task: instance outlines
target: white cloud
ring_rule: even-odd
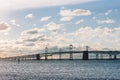
[[[9,33],[7,32],[5,32],[4,35],[9,35]]]
[[[23,40],[27,42],[31,42],[44,41],[48,41],[48,37],[47,37],[43,34],[39,34],[39,35],[28,37],[30,38],[24,38]]]
[[[11,24],[16,26],[19,27],[20,25],[21,24],[17,24],[16,21],[17,20],[10,20]]]
[[[82,9],[77,9],[73,10],[67,9],[61,9],[59,15],[60,13],[61,18],[60,21],[70,21],[76,16],[86,16],[91,15],[91,11]]]
[[[105,20],[97,20],[98,23],[102,24],[107,23],[108,24],[112,24],[116,22],[112,19],[107,19]]]
[[[62,5],[61,9],[65,9],[64,5],[63,7]]]
[[[91,11],[82,9],[70,10],[71,9],[65,10],[62,9],[59,14],[62,16],[81,16],[85,15],[83,16],[90,15],[91,15]]]
[[[37,41],[41,41],[45,40],[45,35],[43,33],[45,32],[45,28],[31,28],[33,29],[26,30],[21,33],[21,39],[24,41],[33,42]]]
[[[70,21],[74,18],[72,17],[63,17],[59,20],[62,21]]]
[[[30,19],[34,18],[33,14],[29,13],[31,14],[27,14],[25,17],[27,20],[27,18]]]
[[[105,15],[109,15],[112,11],[113,10],[108,10],[105,14]]]
[[[31,28],[33,29],[26,30],[21,33],[21,36],[24,36],[29,35],[29,36],[38,34],[46,31],[46,28]]]
[[[62,33],[52,34],[52,33],[46,30],[45,31],[47,32],[43,33],[45,32],[41,33],[39,33],[31,35],[24,36],[23,40],[27,42],[35,42],[33,43],[38,44],[38,42],[42,44],[42,46],[46,47],[44,46],[47,44],[49,44],[49,48],[51,45],[51,47],[55,46],[59,46],[63,47],[64,46],[68,46],[69,44],[73,44],[73,45],[78,47],[79,46],[85,46],[87,45],[93,48],[98,49],[107,48],[115,50],[119,50],[120,44],[119,46],[120,38],[120,27],[116,28],[108,28],[106,27],[102,28],[96,27],[98,28],[86,27],[82,27],[77,30],[73,32],[69,33],[66,32],[65,34],[64,32]],[[35,29],[30,29],[33,30],[32,32],[34,32],[34,30]],[[51,30],[55,29],[57,28],[54,28]],[[29,29],[28,31],[30,31]]]
[[[30,8],[28,9],[32,8],[47,7],[52,6],[67,5],[76,4],[88,2],[94,1],[96,0],[63,0],[65,1],[61,0],[34,0],[36,1],[30,0],[23,0],[25,1],[21,0],[23,1],[19,0],[21,1],[15,0],[0,0],[0,4],[1,2],[0,7],[0,11],[5,11],[18,10],[25,9]]]
[[[115,28],[106,28],[108,27],[102,28],[94,28],[94,29],[90,27],[84,27],[82,28],[81,28],[75,32],[72,33],[72,36],[76,36],[74,39],[75,42],[82,43],[81,46],[83,44],[88,45],[92,47],[96,48],[96,46],[100,49],[102,49],[104,47],[109,48],[115,50],[115,49],[119,49],[119,47],[120,45],[118,44],[120,40],[120,38],[118,34],[120,34],[120,32],[117,31],[120,31],[118,27],[117,29]],[[98,45],[99,43],[99,47]],[[115,44],[117,45],[114,45]]]
[[[11,28],[8,23],[4,22],[0,22],[0,32],[6,32],[10,30]]]
[[[105,27],[103,28],[95,27],[97,28],[87,27],[81,27],[77,30],[72,32],[67,33],[61,32],[56,34],[52,34],[52,32],[47,30],[48,29],[42,28],[35,28],[28,30],[24,31],[21,36],[21,38],[15,41],[10,41],[8,42],[4,41],[0,41],[0,50],[1,54],[5,54],[10,56],[10,54],[15,55],[20,55],[20,54],[22,51],[22,54],[31,54],[40,52],[40,50],[45,48],[46,44],[50,48],[57,46],[60,47],[65,47],[70,45],[68,44],[73,44],[73,46],[77,47],[81,46],[80,47],[88,45],[89,46],[92,48],[100,50],[104,48],[104,49],[107,48],[111,50],[120,50],[120,43],[119,45],[120,39],[120,27],[114,28],[109,28]],[[56,23],[52,23],[52,24],[57,25]],[[57,28],[58,30],[61,27]],[[57,29],[56,28],[52,28],[55,29]],[[18,54],[15,53],[18,52]],[[85,48],[80,48],[83,49]],[[46,28],[48,28],[47,26]],[[21,49],[21,52],[20,51]]]
[[[92,17],[93,20],[96,20],[98,18],[96,17]]]
[[[74,24],[79,24],[85,21],[82,19],[78,21]]]
[[[46,25],[47,29],[51,31],[55,31],[61,28],[61,24],[57,24],[53,22],[51,22]]]
[[[39,20],[42,21],[46,21],[50,19],[51,18],[53,17],[51,16],[45,16],[47,17],[43,17]]]
[[[37,26],[37,24],[33,24],[33,26]]]
[[[30,29],[22,32],[21,35],[30,35],[39,33],[39,29],[37,28],[32,28],[34,29]]]

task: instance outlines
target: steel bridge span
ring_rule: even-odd
[[[91,54],[95,55],[94,59],[99,59],[97,60],[102,59],[107,59],[105,58],[104,57],[106,54],[108,58],[109,57],[108,59],[112,59],[115,60],[120,58],[116,57],[120,54],[120,51],[91,51],[85,50],[87,51],[65,51],[51,52],[46,52],[35,54],[27,55],[12,57],[5,58],[3,59],[10,60],[17,60],[18,58],[22,60],[49,60],[48,56],[49,58],[51,55],[51,57],[55,55],[58,55],[59,56],[58,60],[62,60],[62,58],[63,60],[62,55],[68,54],[66,55],[69,55],[69,58],[66,59],[73,60],[74,58],[74,54],[81,54],[82,56],[82,60],[90,60],[90,58],[89,58]],[[45,57],[44,58],[44,59],[41,58]]]

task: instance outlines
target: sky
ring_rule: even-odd
[[[39,53],[46,47],[50,48],[54,50],[57,48],[69,47],[70,43],[71,44],[76,48],[81,48],[81,49],[87,45],[91,48],[95,50],[120,50],[120,43],[119,45],[120,39],[120,4],[119,6],[120,0],[42,0],[18,0],[0,0],[0,57],[6,57],[11,56],[32,54]]]

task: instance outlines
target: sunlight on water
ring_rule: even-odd
[[[21,61],[19,65],[16,61],[0,61],[0,80],[42,80],[40,79],[45,80],[107,80],[116,80],[120,79],[119,75],[120,71],[120,61],[118,60],[92,60],[88,61],[78,60],[68,61],[70,60],[62,61],[56,60],[58,61]]]

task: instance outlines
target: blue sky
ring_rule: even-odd
[[[34,0],[26,0],[22,1],[12,0],[0,0],[1,5],[0,6],[0,35],[1,51],[1,56],[8,56],[21,54],[22,53],[17,53],[17,51],[21,50],[23,54],[30,53],[34,53],[38,52],[46,46],[46,45],[51,48],[56,46],[58,47],[62,47],[70,45],[68,44],[72,44],[76,47],[83,47],[87,45],[88,45],[93,48],[100,50],[104,48],[108,48],[112,50],[119,50],[120,44],[119,45],[120,39],[120,15],[119,17],[120,11],[120,0],[83,0],[85,1],[79,0],[63,0],[65,1],[59,0],[50,0],[52,1],[46,0],[42,1],[38,0],[32,1]],[[7,49],[8,47],[12,47],[11,48],[6,51],[6,47]]]

